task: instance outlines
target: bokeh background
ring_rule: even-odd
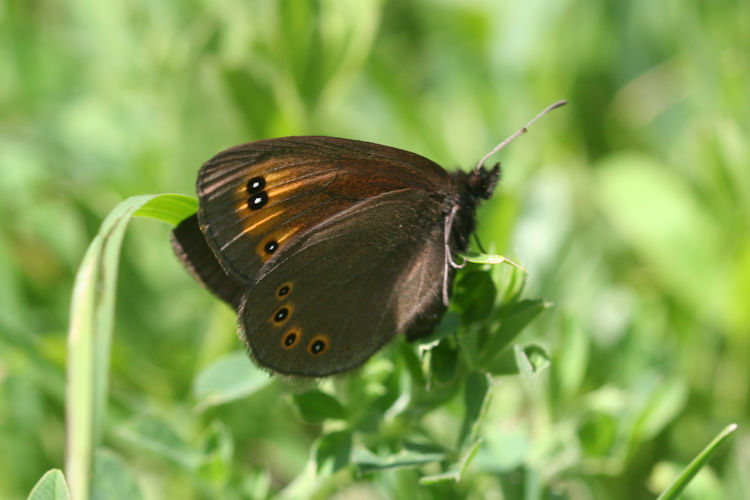
[[[505,173],[496,197],[481,208],[479,233],[484,243],[522,263],[531,272],[525,294],[555,302],[523,335],[544,345],[552,359],[539,390],[530,394],[515,377],[499,380],[483,423],[488,448],[453,494],[487,498],[651,498],[725,425],[736,421],[741,428],[693,483],[685,498],[749,498],[750,494],[750,62],[750,2],[557,1],[499,2],[488,0],[236,1],[4,0],[0,10],[0,498],[23,498],[46,469],[63,466],[65,341],[72,282],[78,264],[104,216],[120,201],[135,194],[167,192],[192,193],[196,171],[209,156],[236,143],[283,135],[321,134],[369,140],[418,152],[451,169],[465,169],[544,106],[565,97],[569,102],[492,160],[502,161]],[[132,469],[146,498],[233,498],[272,495],[302,475],[320,426],[301,423],[277,385],[232,403],[197,412],[192,389],[197,372],[217,357],[240,349],[230,311],[192,282],[171,253],[167,225],[140,219],[129,229],[123,249],[112,360],[110,425],[104,443]],[[368,498],[441,496],[440,491],[414,485],[419,472],[394,472],[371,476],[340,473],[316,494]],[[171,457],[127,437],[117,426],[136,415],[157,415],[176,429]],[[196,473],[182,451],[218,425],[232,446],[229,463]],[[460,411],[446,410],[440,425],[458,426]],[[518,486],[532,476],[539,488]]]

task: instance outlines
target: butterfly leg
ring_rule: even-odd
[[[467,262],[465,258],[461,264],[457,263],[452,259],[450,245],[450,237],[452,225],[459,207],[454,204],[449,215],[446,219],[444,231],[445,259],[443,282],[443,288],[442,292],[444,305],[448,307],[450,302],[448,290],[449,284],[450,267],[457,269],[464,268]]]

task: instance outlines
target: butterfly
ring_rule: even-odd
[[[465,251],[476,224],[475,213],[480,202],[491,197],[501,174],[499,164],[487,169],[483,163],[544,114],[566,102],[555,103],[486,155],[471,172],[448,172],[431,160],[407,151],[364,141],[320,136],[297,136],[262,140],[232,147],[217,154],[201,167],[196,183],[199,211],[178,224],[170,236],[173,250],[194,278],[237,311],[240,336],[257,364],[274,372],[301,377],[322,377],[356,368],[400,332],[410,341],[429,335],[448,307],[459,254]]]

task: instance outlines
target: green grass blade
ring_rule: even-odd
[[[680,494],[692,479],[707,462],[722,443],[737,429],[738,425],[734,423],[724,428],[688,465],[669,487],[658,497],[658,500],[672,500],[677,499]]]
[[[117,205],[105,219],[86,253],[77,273],[72,293],[68,339],[66,394],[66,449],[65,470],[72,498],[76,500],[89,498],[93,457],[99,439],[106,400],[109,357],[113,325],[116,283],[121,244],[129,221],[134,215],[142,215],[173,223],[183,215],[189,215],[190,199],[181,195],[143,195],[130,198]]]
[[[152,218],[174,225],[176,225],[184,219],[198,211],[198,202],[195,197],[178,194],[163,194],[151,200],[136,211],[134,216]]]

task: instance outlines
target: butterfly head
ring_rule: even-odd
[[[490,199],[500,178],[500,166],[498,162],[492,169],[487,169],[483,166],[474,170],[468,175],[467,182],[469,193],[476,199]]]

